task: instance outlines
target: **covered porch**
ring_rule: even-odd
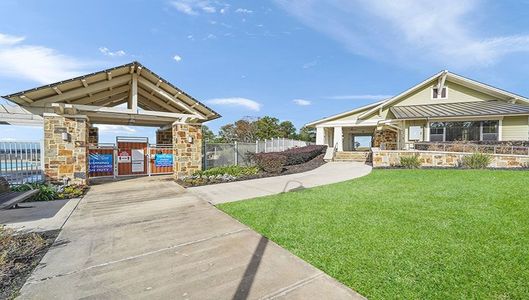
[[[326,145],[331,148],[336,152],[368,152],[374,147],[381,147],[395,149],[400,149],[400,145],[401,129],[397,125],[389,124],[382,124],[358,126],[359,125],[327,126],[316,127],[316,143]]]

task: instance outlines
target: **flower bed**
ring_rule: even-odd
[[[40,191],[34,196],[25,202],[34,201],[48,201],[62,199],[66,199],[77,198],[82,196],[87,192],[88,187],[83,185],[72,185],[66,186],[54,185],[46,183],[30,183],[12,187],[12,191],[22,192],[37,189]]]

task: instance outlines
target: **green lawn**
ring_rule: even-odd
[[[519,299],[529,297],[529,171],[455,170],[374,170],[370,175],[351,181],[290,193],[219,205],[219,208],[370,299],[400,298],[405,299],[484,299]]]

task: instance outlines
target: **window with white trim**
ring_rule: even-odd
[[[486,121],[473,121],[451,122],[434,122],[430,123],[430,142],[443,141],[494,141],[498,140],[499,134],[499,121],[495,120],[488,120]]]
[[[447,97],[447,88],[445,87],[443,87],[441,93],[439,93],[439,88],[437,87],[433,87],[432,90],[432,99],[446,99]]]

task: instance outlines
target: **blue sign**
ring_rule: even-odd
[[[112,173],[113,171],[113,154],[105,154],[91,153],[89,156],[89,172],[91,173],[102,172],[108,173],[108,172]]]
[[[172,167],[173,165],[173,155],[171,154],[165,154],[161,153],[163,154],[155,154],[154,163],[155,163],[155,167]]]

